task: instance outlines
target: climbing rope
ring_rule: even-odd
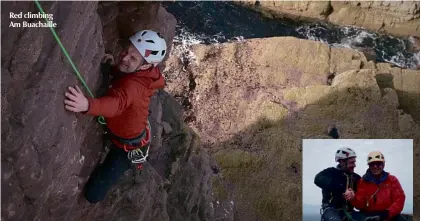
[[[349,221],[358,221],[353,219],[351,214],[347,211],[345,207],[344,207],[341,209],[338,210],[343,210],[343,211],[345,215],[348,220]]]
[[[70,56],[65,48],[61,42],[54,28],[53,27],[49,27],[55,39],[59,45],[65,55],[70,63],[77,76],[89,94],[92,98],[95,98],[92,92],[87,85],[85,81],[76,67],[73,62]],[[39,10],[43,15],[45,14],[38,0],[34,0],[35,3]],[[98,122],[103,125],[107,124],[106,123],[105,120],[103,116],[101,116],[98,118]],[[47,23],[48,21],[47,17],[46,16],[45,19]]]
[[[353,185],[351,177],[349,176],[345,173],[343,174],[345,175],[347,180],[346,183],[346,190],[350,189],[348,188],[353,188]],[[349,221],[357,221],[353,219],[351,214],[347,212],[347,207],[345,204],[344,207],[340,210],[344,210],[343,211],[345,215],[348,220]],[[347,166],[347,161],[346,163],[346,168]],[[348,201],[347,199],[346,201]]]

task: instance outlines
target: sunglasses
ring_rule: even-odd
[[[371,162],[373,163],[369,163],[370,168],[371,167],[378,166],[379,167],[383,165],[383,162]]]

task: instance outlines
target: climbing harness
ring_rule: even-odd
[[[87,85],[85,81],[76,67],[73,62],[70,56],[65,48],[61,42],[54,28],[53,27],[49,27],[55,39],[59,45],[63,52],[66,57],[70,63],[77,76],[85,88],[88,92],[91,97],[94,98],[94,96],[93,94]],[[44,11],[41,6],[38,0],[34,0],[34,1],[40,12],[44,15],[45,15]],[[98,117],[98,122],[103,125],[107,124],[103,116],[99,116],[101,117]],[[48,20],[46,16],[45,19],[48,23]]]
[[[344,218],[345,218],[349,221],[358,221],[353,219],[351,214],[348,212],[348,208],[347,205],[345,205],[341,208],[337,209],[339,211],[343,211],[343,212],[345,216]],[[352,175],[348,176],[346,173],[342,173],[346,176],[347,181],[346,182],[346,190],[350,189],[348,188],[353,188]],[[331,209],[335,209],[337,208],[330,207],[323,208],[321,208],[320,213],[322,215],[324,214],[326,210]],[[330,193],[331,196],[329,200],[329,203],[332,203],[333,199],[333,193]],[[321,220],[323,221],[323,219]]]
[[[148,119],[146,129],[137,137],[131,139],[127,139],[121,138],[111,133],[111,131],[108,131],[107,134],[110,138],[120,142],[122,145],[123,143],[123,148],[127,153],[127,157],[136,167],[136,168],[141,170],[143,168],[142,163],[146,162],[149,152],[149,150],[151,142],[151,129],[149,120]]]
[[[320,209],[321,221],[324,221],[323,216],[323,215],[326,211],[330,209],[334,209],[339,211],[343,211],[345,215],[346,216],[342,219],[345,220],[345,217],[347,221],[358,221],[353,219],[351,214],[348,212],[347,211],[345,207],[337,209],[333,207],[325,207]]]

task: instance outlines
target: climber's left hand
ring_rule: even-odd
[[[69,92],[65,92],[66,99],[64,100],[65,106],[66,109],[73,112],[77,113],[80,112],[84,112],[88,111],[89,107],[89,103],[88,100],[78,86],[76,84],[75,88],[71,87],[68,87]]]

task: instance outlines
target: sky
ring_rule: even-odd
[[[382,152],[386,161],[384,170],[397,177],[401,184],[406,196],[405,204],[403,213],[413,214],[413,146],[412,139],[336,139],[303,139],[303,204],[312,205],[320,205],[322,198],[321,189],[314,184],[314,178],[317,173],[329,167],[336,166],[335,159],[335,153],[337,149],[344,146],[349,147],[355,151],[357,156],[356,167],[354,171],[361,176],[365,173],[368,167],[366,161],[369,152],[378,150]],[[312,206],[303,206],[303,213],[307,214]],[[313,208],[310,212],[313,213]],[[320,211],[314,211],[317,213]]]

